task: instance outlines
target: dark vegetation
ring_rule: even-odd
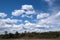
[[[34,38],[34,39],[37,38],[35,39],[47,38],[45,39],[52,38],[60,38],[60,32],[43,32],[43,33],[31,32],[32,33],[28,32],[20,33],[16,32],[15,34],[11,33],[9,33],[6,31],[5,30],[5,34],[1,34],[0,36],[1,40],[2,38],[4,39],[8,39],[12,38],[10,39],[21,38],[28,38],[26,39],[31,38],[31,39]]]

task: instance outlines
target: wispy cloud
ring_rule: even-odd
[[[47,2],[49,6],[52,6],[53,5],[55,0],[45,0],[45,2]]]

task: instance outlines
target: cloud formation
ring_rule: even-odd
[[[33,10],[34,9],[32,5],[22,5],[22,8],[20,9],[27,10]]]
[[[14,10],[12,13],[13,16],[18,16],[26,12],[23,10]]]
[[[12,13],[13,16],[18,16],[23,15],[21,16],[25,15],[23,16],[33,14],[35,13],[35,11],[32,5],[22,5],[22,8],[19,10],[14,10]]]
[[[0,13],[0,17],[3,18],[7,16],[7,14],[5,13]]]
[[[49,15],[48,13],[41,13],[37,15],[37,19],[42,19],[50,16]]]
[[[0,19],[0,29],[3,33],[3,31],[13,32],[13,33],[17,31],[19,32],[23,32],[26,31],[29,32],[27,31],[32,32],[36,31],[37,33],[37,31],[40,32],[53,31],[57,31],[58,27],[59,29],[60,23],[60,17],[59,19],[60,15],[60,11],[57,12],[52,14],[44,12],[43,14],[43,12],[39,12],[35,11],[35,10],[32,5],[22,5],[21,9],[18,10],[14,10],[12,13],[13,18],[15,16],[22,17],[26,17],[22,19],[13,19],[15,18],[10,19],[12,18]],[[8,15],[4,13],[0,13],[0,17],[2,17],[2,18],[7,16]],[[35,22],[31,22],[34,21],[35,20]],[[51,0],[48,1],[49,2]],[[36,15],[35,16],[35,14],[36,14]],[[27,17],[29,18],[26,18]],[[31,18],[33,19],[30,19]],[[25,21],[25,19],[26,19],[26,20]],[[47,0],[46,0],[46,1],[47,1]]]

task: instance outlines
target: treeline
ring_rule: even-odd
[[[35,39],[42,38],[60,38],[60,32],[43,32],[43,33],[31,32],[32,33],[28,32],[20,33],[16,32],[15,34],[11,33],[7,33],[7,31],[5,31],[5,34],[1,34],[0,37],[1,38],[8,39],[13,38],[11,39],[20,38],[32,38],[30,39],[35,38],[33,39],[37,38]]]

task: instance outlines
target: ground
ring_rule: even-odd
[[[0,39],[1,40],[60,40],[60,39]]]

